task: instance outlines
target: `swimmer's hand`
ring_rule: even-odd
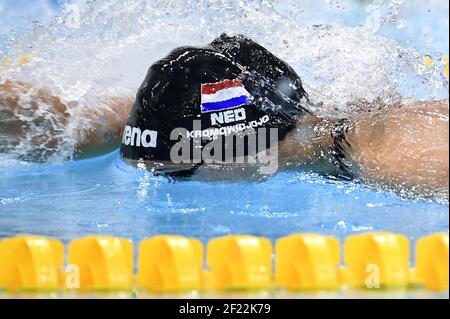
[[[44,161],[58,150],[62,145],[70,140],[76,158],[98,155],[112,150],[119,145],[122,130],[133,102],[133,97],[99,97],[103,103],[109,105],[109,112],[103,112],[97,109],[81,109],[76,101],[66,102],[54,95],[47,88],[37,88],[27,83],[9,80],[0,84],[0,152],[9,152],[18,147],[24,147],[23,142],[31,144],[25,153],[20,157],[25,160],[36,161]]]

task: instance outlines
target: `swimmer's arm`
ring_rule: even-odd
[[[61,138],[61,132],[71,125],[77,126],[74,132],[77,142],[74,157],[79,158],[99,155],[113,150],[119,146],[123,127],[133,103],[133,97],[102,97],[104,103],[111,105],[112,112],[103,112],[93,109],[84,109],[77,112],[78,120],[71,122],[78,106],[78,102],[64,102],[45,88],[34,88],[30,84],[18,81],[6,81],[0,84],[0,137],[4,136],[13,145],[19,145],[20,141],[28,139],[32,145],[36,154],[30,154],[29,158],[36,157],[37,161],[42,154],[41,147],[47,153],[56,151],[59,145],[63,142]],[[38,130],[33,130],[32,127],[38,127]],[[84,117],[84,122],[78,119]]]
[[[347,143],[342,143],[343,148],[362,179],[370,183],[380,183],[396,188],[417,190],[421,192],[441,190],[448,193],[449,163],[449,144],[448,101],[431,101],[417,103],[399,108],[386,109],[371,113],[366,113],[350,120],[348,132],[345,134]]]
[[[128,118],[128,114],[134,102],[134,98],[130,96],[116,97],[107,97],[106,103],[108,103],[111,107],[111,112],[101,112],[88,110],[83,113],[90,118],[90,124],[84,131],[84,135],[80,137],[80,138],[75,151],[75,158],[83,158],[96,156],[110,152],[120,147],[121,140],[124,127]]]

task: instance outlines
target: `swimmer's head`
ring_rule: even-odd
[[[278,142],[295,126],[296,118],[309,112],[306,107],[308,99],[299,77],[291,67],[254,41],[241,35],[233,36],[222,35],[206,47],[181,47],[176,49],[166,57],[151,66],[145,79],[138,92],[134,106],[131,111],[123,134],[121,154],[125,159],[163,164],[160,168],[172,172],[189,172],[203,163],[212,159],[204,159],[206,152],[215,158],[230,161],[229,155],[236,156],[254,155],[254,140],[258,146],[256,152],[260,152]],[[275,130],[276,140],[269,136]]]

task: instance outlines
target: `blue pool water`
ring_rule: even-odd
[[[280,173],[262,182],[225,182],[175,181],[133,168],[122,162],[117,151],[101,157],[58,165],[33,165],[22,167],[0,168],[0,232],[1,236],[11,236],[21,233],[41,234],[67,240],[88,234],[109,234],[131,238],[136,241],[148,236],[164,233],[194,236],[204,240],[229,233],[248,233],[275,238],[295,232],[315,232],[331,234],[343,239],[348,234],[369,231],[392,231],[402,233],[413,239],[434,232],[449,231],[448,205],[424,201],[404,200],[391,193],[381,192],[347,182],[331,181],[322,177],[294,172]]]
[[[183,5],[183,1],[153,1],[109,0],[104,2],[68,1],[80,6],[81,18],[86,27],[75,29],[66,26],[63,18],[54,21],[50,18],[62,12],[63,1],[35,1],[35,7],[28,1],[0,0],[0,53],[8,55],[12,61],[19,52],[31,52],[36,58],[32,63],[8,70],[6,76],[33,83],[44,83],[64,100],[84,101],[80,107],[105,111],[103,106],[92,103],[90,90],[97,85],[122,87],[134,93],[140,84],[149,65],[175,47],[184,44],[205,44],[223,31],[245,33],[268,47],[291,64],[302,77],[311,96],[345,112],[345,103],[352,99],[380,97],[388,100],[394,89],[404,100],[412,97],[417,99],[448,98],[448,80],[443,78],[439,63],[432,69],[425,69],[422,63],[423,54],[439,57],[448,53],[448,1],[386,1],[384,5],[368,7],[371,1],[304,1],[300,7],[296,1],[270,1],[272,6],[260,6],[258,1],[250,2],[244,7],[205,5],[206,1],[188,1],[194,9],[170,7],[174,4]],[[73,149],[77,128],[87,124],[75,116],[70,128],[62,137],[63,147],[54,161],[42,164],[22,163],[17,159],[32,147],[29,140],[24,140],[9,156],[0,156],[0,237],[26,233],[57,237],[65,241],[85,235],[106,234],[130,238],[136,241],[156,234],[173,233],[197,237],[203,240],[231,233],[248,233],[275,238],[295,232],[316,232],[333,235],[341,239],[350,234],[369,231],[391,231],[404,234],[413,239],[433,232],[449,232],[448,201],[407,199],[392,193],[349,182],[335,181],[319,176],[292,171],[279,173],[263,181],[233,182],[216,182],[196,180],[170,180],[129,166],[122,162],[117,151],[100,157],[78,161],[63,161]],[[34,33],[30,34],[33,19],[41,20],[42,25],[34,25]],[[331,24],[324,28],[310,27],[316,24]]]

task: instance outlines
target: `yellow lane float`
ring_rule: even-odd
[[[134,284],[133,271],[133,246],[132,242],[126,239],[104,236],[92,236],[71,241],[68,248],[68,262],[70,269],[76,273],[79,272],[79,287],[74,287],[83,290],[131,290]]]
[[[8,238],[0,240],[0,288],[8,291],[27,290],[35,291],[40,290],[51,290],[60,288],[61,284],[61,275],[64,264],[64,248],[63,243],[57,240],[36,236],[18,236],[13,238]]]
[[[301,290],[322,289],[337,288],[339,283],[339,277],[338,270],[340,259],[340,244],[334,237],[315,234],[298,234],[278,239],[276,245],[275,279],[277,284],[290,290]]]
[[[408,285],[410,276],[409,263],[409,241],[405,236],[391,233],[367,233],[363,234],[349,236],[345,242],[344,251],[344,256],[345,262],[349,268],[355,285],[359,287],[374,288],[406,287]]]
[[[295,234],[277,239],[273,256],[271,241],[267,238],[248,235],[233,235],[211,239],[208,243],[205,257],[203,243],[196,239],[173,235],[162,235],[142,240],[139,246],[137,273],[134,277],[134,258],[132,242],[126,239],[107,236],[92,236],[72,240],[68,246],[66,265],[64,261],[64,244],[58,240],[37,236],[21,236],[0,239],[0,289],[8,292],[25,291],[114,292],[119,291],[132,292],[139,289],[154,293],[197,291],[257,291],[265,292],[273,288],[291,291],[315,291],[353,287],[371,289],[410,288],[434,291],[449,291],[449,234],[433,234],[416,240],[415,267],[410,266],[410,242],[404,235],[384,232],[373,232],[349,236],[344,242],[342,262],[339,241],[334,237],[317,234]]]
[[[416,250],[416,270],[417,282],[424,285],[426,289],[440,291],[449,289],[449,234],[434,234],[418,240]]]
[[[207,264],[211,271],[212,275],[216,278],[219,289],[251,289],[270,288],[272,281],[272,245],[269,239],[247,235],[236,235],[234,236],[227,236],[213,239],[208,243],[207,250]]]
[[[203,245],[200,240],[177,236],[159,236],[147,239],[141,242],[139,248],[139,256],[137,281],[138,287],[143,288],[155,292],[172,292],[190,290],[197,290],[201,288],[202,280],[203,254]]]

